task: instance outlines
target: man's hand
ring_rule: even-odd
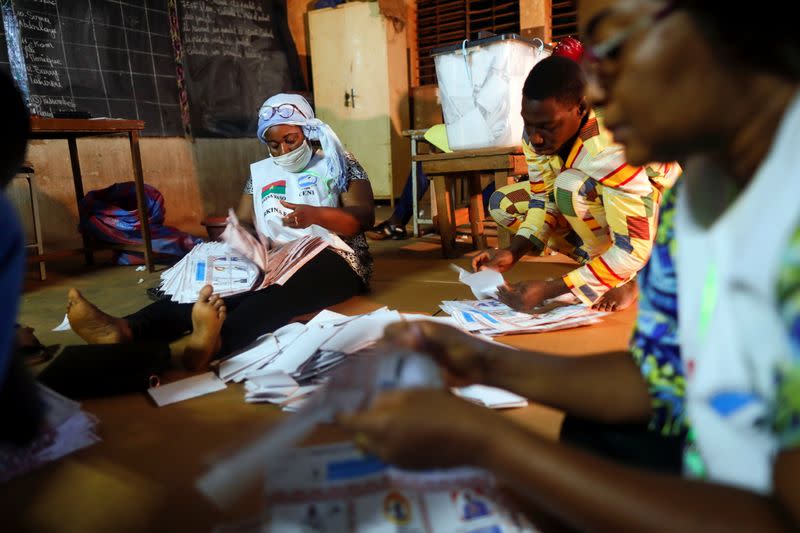
[[[506,285],[498,288],[498,299],[510,307],[518,311],[529,313],[533,309],[541,305],[545,299],[549,298],[548,281],[530,280],[516,283],[512,285]]]
[[[475,464],[485,455],[490,439],[498,437],[495,427],[508,424],[503,418],[490,410],[457,398],[445,391],[428,389],[411,389],[384,393],[377,398],[369,410],[353,415],[342,415],[337,420],[344,428],[355,432],[354,441],[362,448],[377,455],[386,462],[406,468],[417,469],[441,468]]]
[[[302,204],[296,204],[281,200],[280,202],[284,207],[294,210],[281,219],[286,227],[302,229],[318,223],[318,219],[317,214],[318,208],[313,206]]]
[[[385,329],[383,341],[387,343],[430,355],[441,365],[447,386],[465,386],[477,383],[487,383],[488,365],[487,353],[494,348],[488,343],[452,327],[429,321],[394,323]]]
[[[516,259],[511,251],[507,249],[489,249],[482,251],[473,258],[472,265],[473,270],[477,272],[481,270],[488,269],[494,270],[502,273],[507,271],[516,263]]]

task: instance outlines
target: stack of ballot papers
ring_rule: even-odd
[[[171,297],[172,301],[180,303],[192,303],[197,300],[201,288],[206,285],[213,285],[215,293],[223,297],[252,290],[261,277],[260,269],[253,263],[230,249],[226,243],[211,242],[198,244],[176,264],[161,274],[160,290]]]
[[[575,298],[570,294],[563,298],[551,301],[541,308],[541,312],[529,314],[516,311],[496,299],[443,301],[440,307],[456,321],[459,328],[471,333],[489,336],[544,332],[577,327],[597,323],[601,317],[607,314],[576,303],[565,303],[566,298]]]
[[[172,301],[180,303],[192,303],[197,300],[200,289],[206,285],[212,285],[215,293],[222,297],[264,288],[274,284],[283,285],[298,270],[328,246],[353,251],[338,236],[318,226],[309,227],[306,233],[286,242],[276,242],[260,233],[253,235],[240,224],[234,212],[230,209],[225,231],[221,235],[222,242],[201,243],[193,249],[176,264],[161,274],[160,290],[171,297]]]
[[[305,236],[273,248],[260,250],[261,265],[252,261],[241,252],[233,249],[229,244],[218,242],[201,243],[194,248],[176,264],[162,273],[160,289],[174,301],[180,303],[192,303],[196,301],[201,288],[206,285],[213,285],[214,293],[224,297],[249,291],[262,289],[273,284],[282,285],[299,269],[328,246],[327,241],[315,236]]]
[[[62,396],[42,385],[38,385],[39,395],[44,407],[45,422],[40,433],[28,447],[20,448],[5,444],[0,447],[0,482],[30,471],[48,462],[56,460],[75,451],[91,445],[99,441],[99,437],[95,434],[96,418],[80,409],[80,404]]]
[[[346,443],[296,449],[268,479],[265,497],[269,507],[262,515],[248,521],[222,525],[215,530],[221,533],[250,531],[297,532],[377,532],[396,533],[407,532],[424,533],[441,532],[464,533],[516,533],[537,531],[530,523],[507,505],[491,474],[483,470],[470,468],[424,471],[407,471],[386,464]]]
[[[573,294],[569,293],[547,301],[534,313],[529,314],[516,311],[496,299],[498,288],[506,283],[501,273],[488,269],[472,273],[456,265],[450,264],[451,269],[458,273],[460,282],[470,287],[473,294],[478,300],[472,301],[443,301],[440,307],[456,321],[459,328],[479,336],[495,336],[513,334],[532,333],[577,327],[599,322],[599,318],[608,313],[597,312],[581,304]]]

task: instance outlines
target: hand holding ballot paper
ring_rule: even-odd
[[[501,273],[493,270],[483,270],[471,273],[456,265],[451,265],[452,269],[459,274],[459,281],[469,286],[477,301],[460,300],[454,301],[443,301],[440,307],[454,318],[461,329],[471,333],[493,336],[511,334],[532,333],[576,327],[599,322],[598,318],[604,315],[578,303],[576,298],[570,293],[546,301],[532,313],[518,312],[497,299],[499,295],[514,295],[516,290],[507,285]]]
[[[367,407],[380,391],[397,388],[442,387],[438,368],[430,358],[409,352],[397,351],[383,355],[361,356],[351,357],[332,377],[330,381],[292,416],[271,427],[266,434],[250,443],[241,450],[217,464],[198,481],[198,488],[210,498],[221,505],[229,505],[249,486],[265,473],[280,467],[287,454],[320,423],[332,422],[338,414],[352,412]]]
[[[206,285],[212,285],[215,293],[223,297],[264,288],[273,284],[282,285],[298,270],[328,246],[349,249],[340,238],[321,228],[313,227],[310,235],[304,235],[284,243],[277,243],[259,233],[255,236],[241,226],[232,210],[229,214],[227,226],[221,237],[223,242],[211,242],[198,245],[175,265],[162,273],[160,289],[178,303],[191,303],[195,301],[201,288]]]

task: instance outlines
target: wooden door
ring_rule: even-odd
[[[309,11],[309,28],[315,103],[317,115],[337,132],[345,147],[356,156],[369,175],[376,198],[387,199],[393,197],[390,116],[391,105],[389,95],[387,49],[387,21],[379,14],[377,2],[354,2],[327,9]]]

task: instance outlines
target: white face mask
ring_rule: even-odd
[[[274,163],[285,170],[294,173],[302,171],[307,165],[312,158],[313,152],[308,142],[304,141],[300,146],[288,153],[278,156],[271,156]]]

